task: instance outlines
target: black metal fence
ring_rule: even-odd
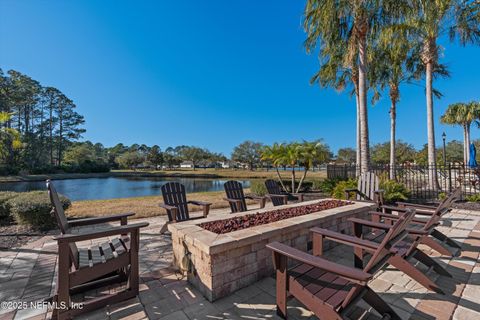
[[[412,200],[425,200],[438,199],[442,192],[449,192],[458,186],[462,186],[463,195],[470,195],[480,193],[480,169],[474,169],[460,165],[450,164],[438,166],[414,165],[411,164],[407,165],[400,165],[395,167],[395,180],[404,184],[411,192]],[[357,167],[354,165],[327,165],[327,177],[330,179],[355,179],[357,175]],[[388,178],[390,173],[390,165],[372,165],[369,170],[375,172],[378,176]],[[429,174],[435,174],[436,171],[436,184],[430,183]]]

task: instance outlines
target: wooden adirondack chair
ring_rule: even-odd
[[[441,275],[452,277],[444,268],[433,259],[417,248],[421,241],[421,236],[426,233],[417,229],[406,228],[409,236],[398,242],[394,246],[391,250],[394,255],[389,258],[386,262],[409,276],[427,289],[444,295],[443,290],[424,273],[416,268],[410,261],[414,258]],[[390,224],[381,223],[376,219],[377,222],[354,218],[349,219],[353,224],[353,229],[356,237],[380,243],[386,235],[386,233],[389,229]],[[355,267],[362,268],[364,256],[371,254],[365,251],[360,248],[356,248],[355,253]],[[363,229],[364,227],[371,228],[372,231],[365,234]],[[371,215],[378,217],[377,212],[372,210]]]
[[[253,195],[244,195],[243,188],[242,184],[237,181],[231,180],[225,183],[224,188],[226,193],[226,197],[224,200],[228,201],[231,209],[231,213],[242,212],[247,211],[247,207],[245,199],[250,199],[259,202],[261,208],[265,207],[266,198],[261,196]]]
[[[378,177],[375,173],[371,172],[366,172],[361,174],[358,180],[358,185],[357,189],[345,189],[345,198],[349,200],[351,192],[356,194],[356,200],[371,201],[375,202],[379,205],[383,205],[384,201],[383,197],[384,191],[379,189],[380,182]]]
[[[412,209],[393,224],[380,244],[374,242],[319,228],[313,228],[313,255],[301,251],[278,242],[271,243],[266,246],[273,251],[274,264],[276,271],[276,288],[277,314],[283,318],[287,318],[287,295],[290,294],[311,310],[318,317],[322,319],[347,319],[348,314],[359,299],[363,299],[382,315],[386,319],[400,319],[393,309],[376,294],[368,285],[375,272],[383,267],[388,259],[393,256],[391,249],[398,242],[407,236],[406,228],[415,213]],[[329,261],[321,257],[323,253],[323,239],[327,239],[372,252],[372,257],[363,270],[342,265]],[[300,262],[295,266],[288,269],[288,259]]]
[[[277,181],[270,179],[265,180],[265,184],[267,191],[267,196],[271,199],[273,206],[286,205],[288,202],[288,200],[303,202],[304,200],[304,194],[300,193],[288,193],[281,189]]]
[[[177,182],[169,182],[164,185],[161,188],[164,203],[159,205],[166,210],[167,214],[169,220],[167,222],[162,228],[160,232],[162,235],[167,229],[167,224],[172,223],[179,222],[193,219],[197,219],[207,217],[211,204],[207,202],[191,200],[187,201],[185,187],[181,184]],[[203,208],[203,216],[192,218],[189,213],[188,204],[192,204]]]
[[[60,319],[70,319],[82,313],[91,311],[113,303],[132,298],[138,295],[139,287],[138,275],[139,271],[138,263],[139,237],[140,228],[148,226],[148,223],[139,223],[127,225],[127,217],[134,213],[128,213],[105,217],[92,218],[73,220],[67,220],[61,203],[52,182],[48,180],[47,187],[52,206],[52,211],[56,218],[62,234],[53,238],[58,242],[58,271],[56,293],[52,299],[58,306],[65,305],[67,308],[58,308],[53,310],[53,318]],[[71,295],[114,283],[119,283],[127,281],[126,289],[115,293],[83,301],[83,308],[71,308]],[[79,233],[71,233],[71,228],[77,226],[92,225],[112,221],[120,221],[122,225],[114,227]],[[78,248],[76,242],[112,237],[116,237],[98,245],[93,245],[89,248]]]
[[[459,250],[461,250],[461,246],[453,240],[435,228],[440,224],[441,217],[451,210],[452,203],[461,197],[461,187],[458,187],[436,207],[404,203],[400,203],[400,206],[381,206],[383,213],[372,213],[372,220],[379,221],[383,219],[388,222],[397,219],[404,212],[412,208],[417,208],[415,214],[430,217],[428,218],[415,218],[411,221],[419,228],[417,232],[420,237],[420,242],[428,246],[443,255],[454,256],[455,254],[450,251],[444,244],[447,244],[457,249],[459,255]],[[397,211],[399,215],[392,214]],[[439,241],[434,240],[435,237]]]

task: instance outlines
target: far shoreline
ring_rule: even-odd
[[[218,179],[222,178],[243,179],[264,179],[277,177],[275,170],[256,170],[252,171],[248,170],[216,169],[199,169],[193,170],[150,171],[115,170],[109,172],[97,173],[64,173],[48,174],[0,176],[0,183],[33,182],[40,181],[44,181],[48,179],[56,180],[75,179],[101,178],[118,177],[124,177],[163,178],[173,178],[177,177],[186,178],[197,178]],[[310,178],[326,178],[326,171],[310,171],[306,176]],[[282,178],[288,179],[290,176],[290,171],[280,171]]]

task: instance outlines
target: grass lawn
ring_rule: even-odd
[[[162,196],[148,196],[144,197],[124,198],[117,199],[77,201],[72,203],[72,207],[67,212],[68,217],[88,217],[110,215],[115,213],[132,212],[136,213],[136,218],[157,216],[166,214],[165,210],[157,205],[163,201]],[[228,203],[222,199],[226,196],[222,190],[217,192],[208,192],[188,193],[187,198],[191,200],[207,201],[212,203],[211,209],[224,208],[228,207]],[[201,210],[201,207],[191,206],[189,210]],[[247,204],[255,203],[247,200]],[[245,191],[250,192],[247,188]]]
[[[114,170],[111,172],[120,174],[125,173],[140,174],[148,174],[164,176],[208,176],[214,178],[246,178],[244,179],[278,178],[275,170],[257,170],[249,171],[251,170],[218,169],[208,168],[206,169],[186,169],[164,170],[138,170],[135,172],[131,170]],[[307,179],[313,179],[326,178],[326,169],[321,171],[309,171],[307,174]],[[291,176],[291,171],[285,171],[281,170],[280,175],[285,179],[289,179]],[[297,180],[303,172],[296,172]]]

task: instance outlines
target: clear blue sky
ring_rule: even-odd
[[[87,132],[83,138],[109,146],[121,142],[128,145],[133,143],[158,144],[163,148],[183,144],[200,146],[229,155],[233,146],[247,139],[268,143],[306,139],[323,138],[335,151],[340,147],[355,145],[355,104],[347,95],[309,85],[309,79],[318,67],[317,57],[307,55],[302,45],[305,36],[301,26],[304,1],[86,1],[29,1],[1,0],[0,5],[0,67],[5,70],[14,69],[24,73],[46,85],[57,87],[76,102],[79,112],[85,116]],[[435,86],[443,92],[445,98],[435,101],[437,145],[441,145],[441,134],[445,130],[449,139],[462,139],[461,130],[457,128],[443,128],[437,120],[450,103],[479,99],[480,48],[476,47],[463,48],[443,42],[445,46],[443,61],[449,65],[453,78],[436,82]],[[419,147],[426,143],[426,118],[424,90],[421,86],[403,86],[398,113],[398,137]],[[369,109],[371,142],[376,143],[389,140],[389,101],[386,97]],[[473,138],[479,138],[479,130],[472,131]]]

